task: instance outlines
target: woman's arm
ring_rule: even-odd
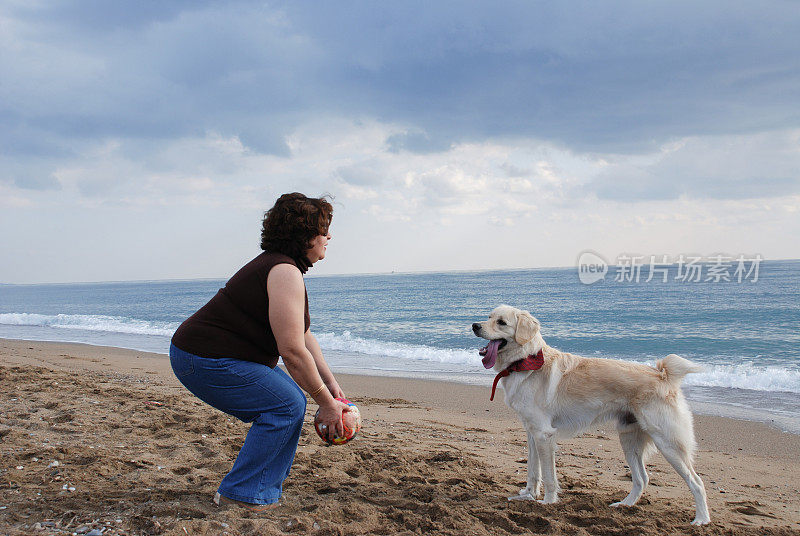
[[[346,398],[338,383],[326,362],[318,342],[310,330],[305,332],[305,345],[313,357],[319,374],[333,396],[337,398]]]
[[[313,356],[306,346],[304,335],[305,327],[304,323],[305,289],[300,271],[297,267],[289,264],[279,264],[271,269],[268,276],[267,287],[269,299],[269,322],[276,340],[279,352],[290,375],[301,388],[311,395],[320,408],[319,417],[322,423],[327,425],[331,439],[334,431],[344,437],[341,414],[347,406],[335,399],[322,380]]]

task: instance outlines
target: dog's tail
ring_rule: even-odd
[[[679,356],[674,354],[671,354],[656,362],[656,369],[660,372],[662,379],[676,386],[680,385],[685,375],[691,373],[701,372],[703,367]]]

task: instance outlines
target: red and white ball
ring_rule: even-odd
[[[344,437],[340,437],[337,432],[333,440],[327,439],[327,430],[325,426],[319,422],[319,409],[317,410],[314,420],[314,426],[317,433],[321,439],[330,444],[339,445],[346,443],[354,438],[361,429],[361,417],[357,406],[348,400],[343,398],[337,398],[335,399],[348,405],[350,410],[342,413],[342,417],[344,432]]]

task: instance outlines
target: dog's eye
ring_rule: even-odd
[[[505,321],[501,319],[500,318],[497,322],[497,324],[503,326],[507,325]]]

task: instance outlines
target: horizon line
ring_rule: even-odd
[[[556,270],[577,269],[578,265],[571,266],[558,266],[487,268],[440,270],[385,271],[381,272],[358,272],[323,274],[311,274],[306,277],[311,278],[361,276],[402,275],[449,273],[492,272],[538,270]],[[39,282],[35,283],[8,283],[0,282],[0,287],[20,286],[69,285],[136,283],[181,282],[214,281],[226,280],[231,277],[222,277],[173,278],[155,279],[106,280],[96,281]],[[766,259],[762,258],[761,263],[772,262],[800,261],[800,258],[782,258]],[[679,263],[668,263],[669,267]],[[620,265],[608,264],[609,267]],[[643,264],[639,266],[645,267],[649,264]]]

